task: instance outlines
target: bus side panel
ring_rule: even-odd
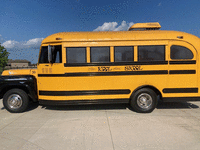
[[[169,48],[170,48],[175,45],[178,46],[186,48],[192,52],[193,54],[193,58],[191,59],[173,59],[171,58],[173,54],[172,55],[171,49],[169,49],[169,76],[167,83],[168,83],[168,87],[163,90],[164,95],[162,96],[165,97],[175,97],[173,98],[180,97],[197,97],[199,96],[198,79],[198,69],[197,64],[198,66],[197,56],[197,52],[195,48],[192,45],[185,42],[179,41],[170,41],[169,46]],[[183,51],[181,55],[180,53],[180,58],[184,53]]]
[[[130,69],[130,68],[134,66],[111,66],[110,67],[110,71],[101,72],[103,71],[98,66],[94,67],[65,67],[65,73],[61,78],[59,74],[57,77],[49,77],[51,76],[42,77],[42,82],[44,82],[40,84],[40,89],[44,89],[39,91],[39,95],[40,99],[57,100],[74,100],[105,99],[109,99],[122,98],[129,99],[133,91],[137,88],[144,85],[150,85],[156,87],[160,91],[167,87],[168,67],[167,64],[162,66],[156,65],[141,65],[139,70]],[[113,67],[118,69],[118,71],[111,71]],[[124,70],[129,67],[129,71]],[[92,71],[85,72],[88,70],[94,70]],[[102,66],[105,67],[109,67],[109,66]]]

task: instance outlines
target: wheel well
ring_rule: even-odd
[[[131,97],[133,96],[135,92],[143,88],[148,88],[153,90],[157,95],[158,97],[159,95],[161,100],[162,99],[162,95],[160,91],[156,88],[154,86],[148,85],[145,85],[141,86],[137,88],[132,92]]]
[[[27,88],[22,86],[13,86],[15,85],[6,87],[5,88],[1,90],[1,98],[3,98],[4,94],[8,91],[12,89],[20,89],[24,91],[28,94],[30,94]],[[29,95],[29,97],[30,97],[30,96]]]

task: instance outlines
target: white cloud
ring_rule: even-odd
[[[127,21],[122,21],[121,25],[117,27],[114,31],[125,31],[129,29],[134,23],[133,22],[127,23],[125,22]]]
[[[41,43],[44,38],[34,38],[36,39],[31,39],[22,45],[34,48],[38,48],[37,47],[39,48],[41,44]]]
[[[44,38],[34,38],[36,39],[31,39],[27,41],[23,41],[19,42],[14,40],[8,40],[2,43],[2,47],[3,46],[7,49],[10,54],[9,55],[9,59],[25,59],[31,61],[32,63],[36,63],[38,59],[38,56],[41,43]]]
[[[93,30],[96,31],[110,31],[115,29],[118,24],[117,22],[106,22],[101,26],[100,26]]]
[[[9,55],[9,59],[25,59],[31,61],[32,63],[36,63],[38,59],[38,56],[41,43],[44,38],[34,38],[36,39],[31,39],[27,41],[23,41],[19,42],[14,40],[9,40],[2,43],[2,47],[3,46],[7,49],[10,54]]]
[[[161,6],[162,4],[163,3],[159,3],[158,6]]]
[[[44,38],[34,38],[36,39],[31,39],[27,41],[23,42],[19,42],[14,40],[10,40],[6,41],[3,43],[1,44],[7,49],[28,49],[26,48],[32,49],[30,48],[34,49],[39,48],[43,39]]]
[[[5,42],[1,45],[3,46],[7,49],[9,49],[15,47],[15,44],[16,46],[19,42],[12,40],[14,41],[11,40],[9,40]]]
[[[129,27],[133,25],[134,23],[133,22],[127,23],[126,21],[122,21],[121,25],[119,25],[119,27],[117,22],[106,22],[101,26],[100,26],[93,30],[94,31],[125,31],[129,29]]]

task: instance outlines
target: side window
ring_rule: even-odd
[[[165,46],[163,45],[156,45],[154,46],[138,46],[138,61],[164,61],[165,59]]]
[[[52,53],[52,63],[62,63],[62,52],[61,45],[57,46],[54,46],[54,49]],[[49,63],[48,58],[48,48],[47,46],[43,46],[41,49],[40,57],[39,59],[39,63]]]
[[[193,59],[194,56],[193,55],[192,51],[187,48],[182,46],[172,45],[170,49],[170,55],[171,59]]]
[[[54,51],[53,52],[52,59],[53,63],[62,63],[62,50],[61,45],[57,46],[54,46]]]
[[[91,62],[99,63],[103,63],[106,62],[104,63],[110,62],[110,47],[92,47],[91,46],[90,51]]]
[[[84,47],[69,47],[71,48],[66,48],[66,53],[67,63],[86,63],[86,48]]]
[[[48,60],[48,47],[47,46],[43,46],[42,48],[41,46],[41,53],[40,54],[39,63],[49,63]]]
[[[118,47],[114,47],[114,56],[115,62],[129,62],[134,61],[134,47],[132,46],[116,46]]]

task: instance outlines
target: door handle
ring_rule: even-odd
[[[44,66],[48,66],[50,65],[46,65]]]

